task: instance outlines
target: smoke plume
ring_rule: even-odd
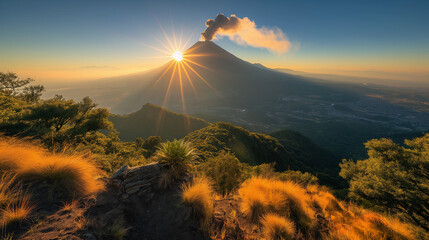
[[[216,35],[227,36],[233,41],[241,45],[247,45],[255,47],[264,48],[277,53],[283,53],[289,50],[291,44],[281,29],[264,27],[258,28],[255,23],[255,22],[246,17],[242,18],[237,18],[234,14],[229,17],[227,17],[222,14],[218,14],[216,18],[207,20],[206,25],[207,27],[203,33],[201,33],[203,40],[210,41],[214,39]]]

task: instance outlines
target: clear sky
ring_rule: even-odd
[[[0,71],[13,71],[24,77],[30,77],[42,81],[84,80],[143,71],[164,64],[168,59],[158,57],[163,54],[147,46],[163,47],[156,39],[164,39],[160,26],[172,37],[174,27],[177,37],[183,32],[184,37],[192,36],[188,46],[200,39],[200,33],[206,28],[205,21],[209,18],[214,18],[220,12],[228,16],[235,14],[241,18],[247,17],[259,26],[274,27],[281,28],[293,46],[287,53],[277,54],[264,49],[239,45],[225,37],[215,40],[217,44],[239,57],[251,62],[258,62],[270,67],[280,67],[309,72],[330,73],[361,71],[375,71],[417,74],[427,74],[429,67],[429,1],[301,1],[295,0],[271,1],[267,0],[257,1],[252,0],[242,1],[138,1],[54,0],[50,1],[0,0]]]

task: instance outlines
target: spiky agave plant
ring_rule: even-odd
[[[195,149],[191,147],[190,143],[186,142],[182,140],[176,140],[172,141],[169,141],[162,143],[157,152],[155,157],[158,161],[166,170],[163,177],[161,177],[165,180],[163,184],[165,188],[171,180],[175,180],[179,178],[187,173],[190,165],[197,157]]]

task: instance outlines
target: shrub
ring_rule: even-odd
[[[100,175],[99,169],[89,160],[79,156],[68,156],[61,154],[51,154],[29,143],[0,139],[0,152],[5,153],[0,156],[0,166],[8,166],[9,171],[15,173],[17,179],[27,183],[47,183],[51,194],[60,197],[72,198],[73,197],[80,197],[94,192],[102,188],[102,184],[95,178]]]
[[[301,171],[297,171],[290,170],[279,173],[278,178],[283,181],[293,181],[293,182],[301,184],[305,186],[310,185],[314,185],[318,184],[318,178],[315,176],[307,172],[303,173]]]
[[[175,140],[171,142],[169,141],[162,143],[157,152],[155,157],[165,170],[164,177],[160,179],[166,182],[159,184],[167,186],[170,184],[165,184],[173,181],[188,173],[190,165],[197,156],[194,149],[190,145],[189,143],[182,140]]]
[[[218,156],[210,158],[204,163],[200,165],[199,170],[201,170],[203,174],[212,180],[215,184],[216,191],[220,194],[224,195],[228,194],[234,190],[238,188],[243,179],[243,165],[237,158],[232,155],[225,152],[221,152]]]
[[[295,234],[295,227],[293,222],[283,217],[281,217],[275,214],[268,214],[263,217],[262,221],[263,231],[265,239],[270,240],[284,240],[293,239],[293,238]]]
[[[213,211],[213,206],[214,194],[209,182],[207,179],[199,177],[200,178],[194,178],[192,182],[185,183],[182,188],[183,189],[182,196],[183,202],[188,205],[192,208],[192,215],[197,218],[201,220],[203,228],[208,228]]]

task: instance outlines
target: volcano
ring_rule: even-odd
[[[155,104],[176,112],[190,114],[212,122],[219,121],[229,122],[257,132],[268,133],[285,129],[292,129],[300,132],[309,137],[318,144],[344,157],[360,157],[364,150],[362,143],[369,139],[424,131],[429,128],[427,121],[428,113],[417,112],[412,109],[390,103],[379,98],[372,98],[367,95],[378,95],[376,89],[354,84],[338,83],[281,72],[242,60],[210,41],[199,41],[183,53],[185,63],[181,64],[188,70],[173,68],[175,59],[158,68],[137,74],[97,80],[71,92],[60,92],[66,96],[80,99],[85,96],[91,96],[102,106],[110,108],[111,112],[118,114],[128,114],[136,111],[147,103]],[[405,118],[400,116],[410,116]]]
[[[135,76],[127,81],[128,88],[118,92],[128,92],[122,99],[118,99],[115,105],[110,106],[115,113],[128,113],[139,109],[143,104],[150,102],[175,111],[185,111],[191,113],[216,111],[220,108],[223,109],[247,111],[255,107],[269,105],[282,99],[307,96],[324,99],[328,101],[338,100],[345,101],[356,97],[350,92],[344,92],[309,81],[304,78],[271,70],[260,65],[252,64],[237,57],[210,41],[200,41],[191,46],[184,54],[188,61],[183,65],[187,70],[175,68],[168,63],[160,68]],[[129,86],[135,86],[131,91]]]

